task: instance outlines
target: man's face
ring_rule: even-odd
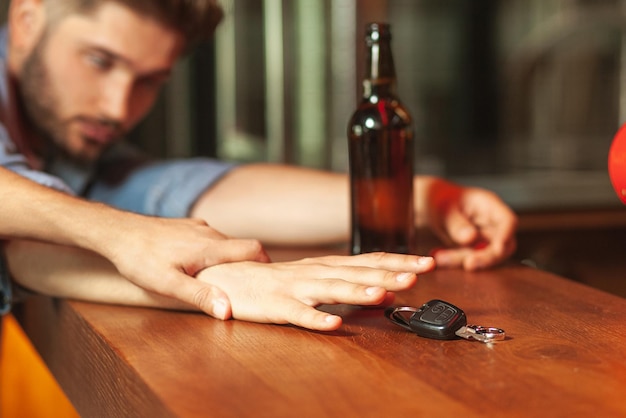
[[[64,18],[53,27],[47,30],[32,50],[18,74],[19,84],[27,119],[41,133],[74,158],[92,162],[109,146],[140,121],[153,104],[163,83],[167,80],[173,65],[182,50],[184,40],[177,32],[114,2],[104,3],[93,15],[71,15]]]

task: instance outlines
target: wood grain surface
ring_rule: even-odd
[[[396,304],[419,306],[430,299],[441,298],[463,308],[470,323],[504,328],[508,338],[492,345],[462,340],[442,341],[423,339],[387,321],[381,309],[336,306],[320,308],[343,315],[345,325],[334,333],[312,332],[295,327],[215,320],[200,314],[35,298],[18,308],[15,315],[81,416],[90,417],[339,417],[410,416],[449,417],[572,417],[585,416],[626,417],[626,300],[554,275],[519,265],[510,265],[473,274],[459,270],[440,270],[421,276],[414,289],[397,295]],[[321,254],[325,250],[307,249],[296,251],[274,251],[274,260]]]

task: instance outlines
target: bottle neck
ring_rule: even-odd
[[[366,72],[363,84],[364,90],[364,97],[368,98],[372,96],[393,96],[396,92],[396,76],[394,63],[391,48],[391,36],[388,30],[374,31],[369,32],[366,38],[367,49],[366,60]]]

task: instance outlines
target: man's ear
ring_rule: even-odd
[[[37,43],[44,30],[46,22],[45,5],[45,0],[12,0],[9,10],[8,18],[10,45],[15,53],[28,55],[31,50]]]

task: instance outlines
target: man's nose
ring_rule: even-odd
[[[111,77],[105,85],[103,89],[100,104],[100,111],[103,117],[107,119],[121,122],[125,120],[128,115],[130,98],[133,86],[133,80],[129,77],[120,75],[115,77]]]

